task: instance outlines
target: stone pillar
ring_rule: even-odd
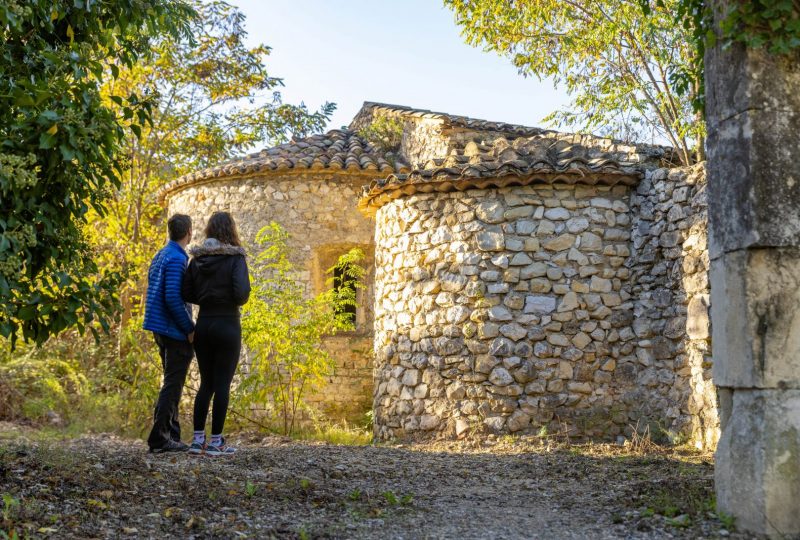
[[[706,55],[708,141],[708,173],[712,307],[714,358],[713,375],[719,394],[722,433],[717,452],[715,475],[718,509],[736,517],[738,529],[777,538],[793,538],[800,534],[800,248],[800,58],[773,57],[762,50],[749,50],[738,44],[725,49],[719,41]],[[732,0],[715,0],[716,24]]]

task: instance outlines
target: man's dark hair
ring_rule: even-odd
[[[187,215],[181,214],[173,214],[168,221],[168,231],[170,240],[175,241],[179,241],[188,235],[192,228],[191,218]]]

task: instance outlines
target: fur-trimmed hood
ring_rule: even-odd
[[[223,316],[239,316],[238,307],[247,301],[250,291],[249,278],[244,248],[225,244],[211,238],[204,241],[202,245],[197,246],[190,250],[193,256],[185,273],[181,291],[184,300],[200,306],[200,314]]]
[[[228,244],[224,244],[213,238],[207,238],[201,245],[193,246],[189,251],[192,256],[196,258],[198,257],[216,255],[238,255],[245,256],[246,253],[243,247],[235,246]]]

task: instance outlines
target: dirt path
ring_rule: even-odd
[[[502,441],[491,444],[433,443],[403,446],[346,447],[273,438],[241,440],[241,452],[232,459],[197,458],[186,455],[147,455],[143,443],[109,436],[96,436],[58,442],[37,442],[7,431],[0,439],[0,494],[9,495],[0,530],[14,529],[33,537],[82,538],[213,538],[541,538],[711,538],[730,535],[712,511],[712,468],[708,459],[694,455],[661,454],[635,455],[614,447],[556,447],[533,441]]]

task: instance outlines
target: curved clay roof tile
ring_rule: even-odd
[[[463,150],[463,155],[468,156],[476,156],[480,154],[480,151],[477,144],[473,141],[469,141],[465,146]]]

